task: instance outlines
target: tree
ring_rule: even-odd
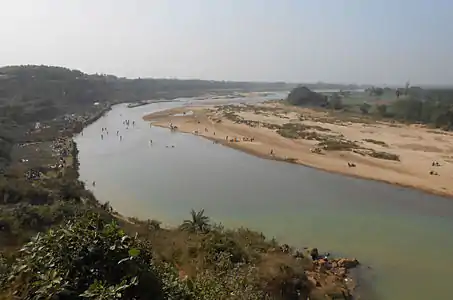
[[[385,117],[387,114],[387,105],[385,104],[379,104],[381,105],[377,105],[377,107],[376,107],[379,114],[380,115],[383,117]]]
[[[191,213],[191,219],[184,220],[181,226],[181,229],[190,231],[199,232],[205,232],[209,230],[210,226],[210,221],[209,217],[205,216],[204,213],[204,209],[200,210],[201,211],[195,212],[192,208]]]
[[[380,96],[384,93],[384,89],[379,87],[372,87],[365,90],[369,93],[370,96],[376,95],[374,96]]]
[[[371,105],[365,102],[360,106],[360,109],[363,114],[368,114],[371,107]]]
[[[341,98],[337,93],[333,93],[331,97],[330,98],[329,103],[329,107],[333,109],[338,110],[343,108],[343,104]]]
[[[405,87],[404,95],[405,94],[407,97],[409,90],[410,82],[408,81],[407,80]]]
[[[313,106],[324,106],[326,105],[326,101],[325,97],[321,94],[312,91],[306,87],[302,86],[293,89],[288,95],[286,100],[290,103],[294,105],[298,105],[302,106],[306,105]]]

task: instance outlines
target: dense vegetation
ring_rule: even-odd
[[[25,299],[198,299],[306,299],[311,289],[304,272],[310,264],[308,259],[297,259],[280,248],[275,243],[265,241],[264,236],[245,230],[229,231],[217,226],[212,226],[208,231],[198,232],[186,232],[182,230],[147,229],[142,226],[142,234],[148,238],[144,239],[129,235],[116,223],[94,214],[63,225],[36,237],[24,246],[20,252],[3,260],[2,268],[1,289],[5,298],[14,297]],[[173,249],[167,246],[172,244],[179,248]],[[187,246],[179,244],[188,242]]]
[[[193,96],[210,91],[235,90],[285,90],[289,87],[284,83],[257,83],[196,80],[157,79],[132,79],[120,78],[109,75],[88,75],[76,70],[57,67],[37,66],[13,66],[0,68],[0,117],[6,117],[18,122],[31,121],[36,121],[57,116],[57,115],[82,108],[86,105],[91,105],[95,102],[118,102],[143,100],[157,98],[172,98],[182,96]]]
[[[287,101],[292,105],[305,106],[314,106],[323,107],[327,105],[327,97],[320,94],[312,91],[304,86],[300,86],[295,88],[291,91],[287,97]]]
[[[401,120],[409,122],[418,122],[432,125],[438,128],[449,130],[453,130],[453,90],[427,90],[422,95],[416,94],[405,99],[400,99],[389,106],[382,104],[379,108],[379,112],[382,116]]]
[[[70,141],[72,134],[105,111],[111,103],[162,97],[188,96],[218,89],[276,89],[284,84],[260,84],[224,82],[139,79],[132,80],[104,75],[87,75],[78,71],[61,68],[40,66],[0,67],[0,299],[210,299],[306,299],[309,294],[312,299],[324,299],[326,295],[348,299],[349,293],[341,278],[326,270],[318,270],[310,259],[286,245],[280,246],[273,240],[266,240],[263,235],[246,229],[228,230],[214,223],[201,211],[192,211],[190,219],[183,221],[179,228],[163,229],[158,221],[128,221],[115,213],[108,203],[100,204],[78,179],[77,146]],[[320,289],[326,283],[329,289]]]
[[[329,94],[327,101],[323,100],[321,95],[313,92],[304,87],[299,87],[292,90],[287,99],[290,104],[301,106],[316,106],[327,107],[339,111],[355,112],[374,117],[392,119],[404,122],[413,123],[420,123],[447,130],[453,130],[453,89],[424,89],[417,87],[407,87],[403,89],[396,89],[373,87],[369,88],[363,93],[356,93],[353,98],[351,93],[343,91]],[[355,101],[350,101],[355,98]]]

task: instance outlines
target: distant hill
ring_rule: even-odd
[[[159,79],[148,78],[144,79],[133,79],[121,78],[111,75],[96,74],[90,75],[77,70],[71,70],[66,68],[49,66],[23,65],[25,66],[8,66],[0,68],[0,119],[5,118],[11,119],[20,123],[38,121],[53,118],[64,113],[80,111],[96,102],[106,102],[115,103],[154,99],[169,99],[183,97],[199,96],[208,92],[229,93],[233,91],[265,91],[288,90],[293,86],[283,82],[265,83],[197,80]]]
[[[312,91],[304,86],[300,86],[293,89],[289,94],[287,98],[288,102],[294,105],[301,106],[326,106],[328,102],[327,103],[327,98],[323,95]]]
[[[141,100],[158,99],[171,99],[181,97],[187,97],[200,96],[207,93],[227,94],[233,92],[288,91],[298,86],[296,84],[281,82],[239,82],[229,81],[162,79],[146,78],[131,79],[102,74],[87,74],[80,71],[59,67],[52,66],[23,65],[0,67],[0,121],[7,119],[19,123],[40,121],[53,118],[59,115],[67,113],[76,113],[97,102],[103,103],[136,102]],[[351,85],[332,84],[320,82],[304,85],[311,89],[319,89],[354,88],[357,86]],[[316,103],[321,100],[319,95],[310,91],[299,90],[300,95],[296,97],[307,103],[314,99]]]

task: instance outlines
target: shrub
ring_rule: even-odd
[[[381,159],[391,160],[396,161],[400,161],[400,159],[399,155],[385,152],[376,151],[372,151],[368,154],[372,157],[373,157]]]
[[[222,299],[229,300],[262,300],[271,299],[260,287],[257,280],[259,278],[257,269],[253,267],[246,267],[236,266],[229,269],[226,269],[219,274],[219,272],[208,270],[201,272],[193,283],[194,292],[200,300]]]
[[[128,236],[114,223],[106,223],[97,215],[92,215],[77,222],[70,222],[59,228],[37,236],[22,248],[11,269],[8,281],[2,289],[21,299],[49,299],[53,298],[78,299],[86,298],[97,299],[165,299],[186,299],[185,291],[170,289],[180,295],[169,296],[169,286],[174,286],[173,282],[165,282],[161,280],[159,271],[152,261],[152,257],[149,246],[135,238]]]
[[[326,150],[331,151],[349,151],[355,148],[359,148],[357,144],[348,140],[344,140],[340,139],[339,140],[329,139],[318,143],[318,146],[323,147],[325,151]]]
[[[388,146],[385,142],[377,140],[371,139],[363,139],[364,141],[378,145],[385,147],[389,147]]]

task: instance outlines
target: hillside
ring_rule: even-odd
[[[91,105],[95,102],[130,102],[155,98],[172,98],[184,96],[196,96],[207,92],[235,90],[245,91],[264,90],[285,90],[288,86],[284,83],[261,83],[191,80],[163,79],[132,79],[120,78],[110,75],[90,75],[74,70],[58,67],[29,65],[31,66],[11,66],[0,68],[0,118],[5,116],[19,122],[28,121],[35,121],[54,117],[62,112],[75,111],[86,105]]]
[[[261,83],[191,80],[163,79],[132,79],[120,78],[110,75],[86,74],[80,71],[60,67],[27,65],[25,66],[8,66],[0,68],[0,175],[10,157],[10,152],[15,142],[24,142],[28,140],[27,132],[35,126],[35,122],[55,122],[55,118],[60,118],[64,115],[74,114],[81,115],[95,112],[111,104],[122,102],[133,102],[139,100],[198,96],[208,92],[226,93],[234,91],[287,90],[286,83]],[[94,107],[94,102],[98,102],[100,106]]]

